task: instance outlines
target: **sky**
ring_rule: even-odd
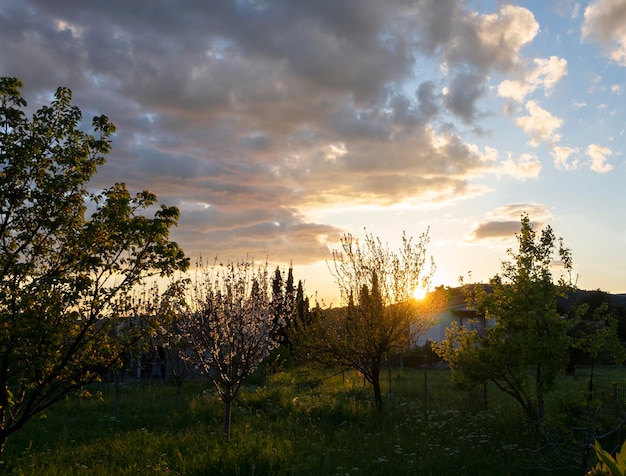
[[[74,102],[83,112],[85,130],[94,115],[106,114],[117,128],[110,155],[90,186],[95,191],[123,181],[131,191],[150,189],[162,203],[180,207],[179,225],[170,235],[190,255],[232,260],[248,257],[282,267],[292,265],[295,279],[304,281],[306,292],[327,305],[338,304],[336,285],[327,265],[345,233],[360,239],[369,233],[396,250],[404,233],[416,239],[428,232],[428,251],[438,267],[432,285],[458,286],[458,277],[483,282],[499,272],[508,248],[514,247],[522,212],[539,228],[548,224],[572,251],[578,287],[626,293],[626,2],[622,0],[485,1],[441,0],[136,0],[0,0],[0,76],[16,76],[24,82],[23,95],[32,111],[49,102],[58,86],[71,88]]]

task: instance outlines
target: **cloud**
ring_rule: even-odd
[[[552,55],[549,59],[537,58],[533,61],[534,68],[524,72],[523,77],[519,80],[505,80],[500,83],[498,87],[498,92],[499,96],[511,99],[521,103],[528,95],[540,87],[544,89],[546,95],[550,94],[555,86],[567,73],[567,60]]]
[[[482,222],[473,230],[472,235],[473,241],[477,241],[489,239],[509,239],[520,231],[520,220],[515,221],[496,221]]]
[[[490,76],[514,74],[526,63],[521,51],[537,36],[540,27],[530,10],[505,3],[486,15],[470,10],[466,2],[434,0],[407,3],[403,0],[321,0],[313,2],[285,0],[258,2],[191,1],[181,9],[164,0],[154,0],[148,9],[138,3],[115,0],[100,2],[23,0],[0,5],[0,69],[22,78],[25,84],[24,94],[31,105],[49,102],[50,94],[60,85],[69,86],[85,117],[106,113],[118,128],[108,161],[95,178],[92,187],[101,188],[122,180],[133,190],[151,188],[163,202],[181,207],[180,225],[172,234],[185,249],[298,257],[303,263],[328,258],[328,243],[334,243],[341,230],[316,221],[309,212],[341,206],[386,206],[407,203],[444,203],[485,192],[480,179],[490,174],[507,174],[520,179],[538,176],[541,163],[530,154],[497,162],[495,149],[479,150],[456,126],[480,131],[481,102],[490,92]],[[537,60],[529,74],[536,87],[549,91],[564,72],[561,59]],[[423,61],[432,63],[437,73],[429,77],[417,73]],[[549,132],[530,130],[538,140],[554,139]]]
[[[192,204],[186,203],[181,206],[182,213],[178,228],[173,231],[173,238],[186,244],[186,253],[191,254],[199,254],[209,249],[206,244],[219,243],[219,259],[232,260],[248,255],[257,260],[263,260],[269,258],[274,261],[295,261],[301,265],[309,264],[321,259],[331,259],[327,243],[336,243],[342,234],[336,227],[312,223],[296,211],[279,208],[272,210],[265,208],[250,209],[237,213],[227,210],[222,210],[202,204]]]
[[[541,204],[513,204],[497,208],[485,216],[485,220],[478,223],[470,235],[470,241],[497,241],[495,242],[510,240],[520,231],[520,219],[523,214],[528,214],[534,228],[539,229],[543,228],[547,222],[552,218],[551,214],[546,206]]]
[[[522,7],[504,4],[497,13],[476,17],[478,37],[482,47],[475,54],[492,55],[490,62],[496,69],[507,72],[517,61],[519,51],[522,47],[532,41],[539,31],[539,25],[530,11]]]
[[[529,178],[537,178],[541,170],[541,163],[536,155],[527,153],[521,155],[516,159],[509,154],[508,158],[500,164],[499,169],[501,172],[518,179],[523,180]]]
[[[477,100],[484,96],[485,92],[484,76],[481,74],[462,71],[455,76],[444,96],[444,101],[448,109],[467,124],[473,123],[476,118],[477,114],[476,104]]]
[[[594,0],[586,8],[584,14],[584,21],[582,27],[582,36],[583,40],[595,42],[603,46],[608,57],[622,66],[626,66],[626,4],[621,0]]]
[[[550,146],[561,140],[561,135],[555,133],[561,126],[563,122],[560,118],[553,116],[552,114],[540,107],[536,101],[531,100],[526,103],[526,109],[530,115],[517,118],[515,121],[531,138],[529,143],[536,148],[540,142],[546,142]]]
[[[595,144],[592,144],[587,147],[586,152],[591,160],[590,164],[590,168],[594,171],[598,173],[606,173],[612,170],[613,166],[607,162],[609,157],[613,155],[613,153],[608,147]]]
[[[552,148],[551,153],[554,159],[554,163],[557,169],[570,170],[574,170],[578,169],[579,165],[579,161],[580,160],[576,159],[569,163],[570,156],[579,152],[579,149],[565,146],[556,146]]]
[[[576,1],[572,0],[558,0],[553,7],[558,15],[564,17],[568,17],[573,19],[578,18],[580,11],[580,3]]]
[[[411,19],[416,24],[414,28],[422,33],[417,39],[417,46],[431,55],[438,55],[441,67],[452,72],[452,81],[445,87],[446,93],[444,97],[446,108],[468,125],[481,115],[476,104],[485,95],[490,74],[495,71],[506,74],[516,70],[520,62],[520,53],[522,48],[533,40],[539,31],[539,26],[531,11],[525,8],[512,5],[501,5],[496,12],[488,14],[478,14],[462,9],[463,2],[432,0],[424,0]]]

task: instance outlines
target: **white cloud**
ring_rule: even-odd
[[[521,155],[516,160],[511,154],[506,160],[499,164],[499,171],[506,174],[522,180],[529,178],[537,178],[542,168],[541,163],[535,154],[526,153]]]
[[[583,108],[587,106],[587,103],[584,101],[578,101],[574,100],[572,103],[572,107],[577,110]]]
[[[81,39],[84,32],[84,28],[73,24],[68,23],[62,20],[56,20],[56,27],[57,31],[62,32],[69,31],[73,38],[77,40]]]
[[[522,81],[514,80],[503,80],[498,86],[498,95],[506,98],[513,99],[519,102],[523,101],[523,100],[529,92],[530,88],[529,84]]]
[[[616,84],[611,86],[611,92],[616,95],[622,95],[623,91],[623,85],[620,85]]]
[[[498,95],[521,102],[526,98],[525,97],[540,87],[544,89],[546,95],[550,94],[555,86],[561,78],[567,75],[567,60],[552,55],[549,59],[541,58],[535,58],[534,62],[535,67],[525,72],[521,80],[503,80],[498,87]]]
[[[571,155],[579,152],[579,149],[565,146],[556,146],[552,148],[551,153],[554,159],[554,163],[557,169],[570,170],[574,170],[578,169],[579,165],[579,161],[580,160],[576,159],[569,163],[569,159]]]
[[[484,46],[498,55],[502,55],[501,58],[506,63],[511,62],[515,62],[520,49],[525,45],[533,40],[539,31],[539,25],[535,19],[531,11],[522,7],[511,5],[503,5],[497,13],[482,16],[478,18],[478,25],[477,32]]]
[[[526,103],[526,108],[530,115],[517,118],[515,122],[531,137],[530,142],[531,146],[538,146],[541,141],[545,142],[549,145],[553,145],[561,139],[561,135],[554,133],[563,125],[563,120],[553,115],[539,106],[536,101],[531,100]]]
[[[613,169],[613,166],[607,162],[608,158],[613,155],[612,150],[605,146],[594,144],[592,144],[587,147],[586,151],[587,155],[591,158],[590,168],[594,171],[600,173],[606,173]]]
[[[518,224],[522,214],[528,213],[530,218],[535,220],[548,221],[553,218],[549,209],[546,205],[534,203],[524,203],[522,204],[512,204],[499,207],[484,215],[486,219],[493,220],[517,220]]]
[[[626,66],[626,2],[623,0],[595,0],[590,3],[585,10],[584,15],[584,20],[582,28],[582,36],[584,40],[592,41],[601,44],[604,48],[607,56],[622,66]]]
[[[535,59],[534,62],[537,66],[534,70],[531,71],[529,80],[531,84],[541,85],[547,93],[545,94],[550,94],[555,86],[568,72],[567,63],[565,59],[556,56],[552,56],[548,59],[542,58]]]
[[[525,8],[507,4],[500,6],[495,13],[481,14],[463,9],[464,2],[435,0],[422,0],[416,12],[413,27],[423,32],[420,45],[430,53],[440,52],[440,63],[444,69],[453,69],[458,67],[471,66],[486,75],[493,69],[506,73],[512,71],[519,61],[520,50],[535,38],[539,30],[539,25],[531,11]],[[387,5],[388,1],[380,3]]]
[[[572,19],[578,18],[580,11],[580,3],[576,1],[572,0],[557,0],[555,5],[553,7],[558,15],[562,17],[568,17]]]

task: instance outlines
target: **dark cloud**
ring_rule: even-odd
[[[520,231],[520,221],[492,221],[480,223],[472,233],[473,238],[474,240],[495,239],[508,239],[512,237]]]
[[[473,123],[477,115],[477,108],[476,103],[485,93],[485,79],[483,75],[472,72],[459,72],[452,81],[448,92],[445,96],[445,103],[448,109],[461,119],[464,123],[469,124]]]
[[[185,243],[188,254],[196,254],[211,250],[218,254],[220,259],[232,260],[248,255],[259,261],[269,258],[275,261],[294,261],[301,265],[331,258],[326,241],[336,242],[341,234],[339,229],[326,225],[310,223],[296,211],[278,208],[273,210],[251,208],[242,212],[236,213],[231,210],[222,210],[203,204],[185,204],[183,208],[183,214],[178,228],[173,233],[173,238]]]
[[[435,93],[435,84],[431,81],[427,81],[422,83],[421,83],[416,92],[416,95],[419,102],[419,110],[424,120],[428,122],[431,119],[436,116],[440,109],[439,100],[440,99],[439,95]]]
[[[477,224],[471,235],[471,240],[475,241],[486,240],[507,240],[514,237],[520,230],[520,222],[522,215],[527,214],[531,220],[531,224],[533,228],[538,230],[543,228],[552,217],[549,210],[545,205],[533,203],[519,203],[499,207],[488,214],[487,219]]]
[[[95,189],[121,180],[135,190],[150,188],[163,202],[180,205],[182,216],[176,235],[186,249],[226,249],[242,253],[246,247],[273,255],[295,255],[307,262],[327,258],[328,247],[340,231],[308,218],[304,210],[350,204],[387,205],[409,200],[453,198],[470,194],[469,181],[490,167],[478,150],[455,133],[454,116],[480,130],[478,104],[491,71],[506,73],[514,68],[520,48],[533,37],[535,24],[529,11],[505,5],[491,15],[479,15],[466,9],[466,2],[453,0],[422,0],[415,3],[402,0],[287,0],[247,1],[195,0],[177,4],[161,0],[147,2],[56,0],[7,0],[0,5],[0,74],[21,77],[30,106],[49,102],[51,93],[60,85],[70,87],[85,116],[106,113],[118,128],[109,159],[92,184]],[[424,59],[443,72],[438,78],[424,77],[417,65]]]

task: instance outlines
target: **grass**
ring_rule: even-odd
[[[72,397],[52,407],[45,415],[30,422],[9,440],[6,451],[0,459],[0,473],[15,475],[221,475],[436,475],[459,474],[490,475],[522,475],[545,474],[535,469],[529,451],[537,445],[533,430],[525,425],[513,401],[493,388],[488,389],[489,412],[482,411],[482,392],[465,392],[452,388],[447,371],[431,371],[428,375],[428,401],[424,401],[422,370],[395,369],[383,413],[375,411],[368,386],[364,388],[362,378],[351,372],[326,373],[310,369],[299,369],[270,376],[260,385],[250,385],[243,390],[234,407],[231,441],[225,442],[221,434],[222,405],[206,381],[187,381],[182,389],[158,382],[128,382],[122,385],[119,416],[115,415],[114,387],[105,383],[91,389],[91,393],[102,392],[102,400]],[[549,404],[557,409],[565,394],[573,399],[585,385],[586,379],[563,379]],[[608,377],[613,380],[623,378],[623,373]],[[583,474],[565,471],[557,474]]]

